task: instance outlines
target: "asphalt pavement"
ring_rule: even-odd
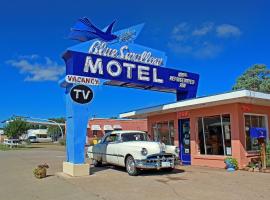
[[[270,174],[241,171],[229,173],[222,169],[189,166],[185,167],[182,166],[170,173],[153,171],[147,171],[136,177],[132,177],[127,174],[123,168],[108,165],[97,168],[91,167],[91,175],[87,177],[70,177],[61,173],[62,167],[62,163],[65,159],[65,153],[63,147],[51,145],[39,146],[38,145],[34,148],[24,150],[4,151],[0,151],[0,200],[46,200],[50,199],[57,200],[83,200],[87,199],[92,200],[119,200],[158,199],[167,200],[182,199],[180,200],[213,199],[224,200],[226,199],[249,200],[269,199],[270,195]],[[46,162],[50,167],[48,170],[48,177],[44,179],[36,179],[33,175],[33,169],[38,165]]]

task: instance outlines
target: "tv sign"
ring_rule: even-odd
[[[88,87],[84,85],[77,85],[73,87],[70,92],[70,97],[71,95],[72,100],[80,104],[85,104],[90,102],[93,98],[93,91]]]

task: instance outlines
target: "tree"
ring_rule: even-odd
[[[10,120],[4,128],[4,131],[8,138],[18,139],[22,134],[25,134],[28,129],[27,122],[24,120],[20,118],[14,118]]]
[[[45,125],[33,124],[28,124],[28,129],[46,129],[49,128]]]
[[[54,139],[52,140],[57,140],[61,135],[62,134],[60,129],[58,125],[57,127],[56,123],[55,125],[49,125],[48,128],[48,135]],[[51,120],[58,123],[65,123],[65,118],[61,117],[62,118],[52,118],[48,120]],[[65,132],[65,128],[66,127],[62,126],[63,133]]]
[[[233,86],[233,90],[246,89],[254,91],[269,93],[270,93],[270,70],[266,68],[268,67],[267,66],[263,64],[255,64],[245,71],[243,75],[242,75],[236,80],[236,84]]]

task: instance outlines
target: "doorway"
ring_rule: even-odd
[[[179,130],[179,138],[180,150],[180,154],[179,152],[180,159],[184,165],[190,165],[191,163],[190,146],[190,119],[180,119],[178,120]]]

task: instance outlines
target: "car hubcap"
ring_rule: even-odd
[[[127,166],[128,170],[128,172],[133,173],[135,168],[135,165],[132,159],[129,159],[128,162]]]

